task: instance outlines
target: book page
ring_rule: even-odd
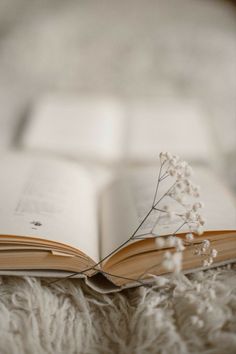
[[[22,141],[22,145],[29,149],[44,151],[48,151],[66,156],[71,157],[85,161],[106,162],[115,161],[120,159],[123,153],[124,123],[125,118],[122,105],[114,99],[103,97],[79,97],[59,94],[57,95],[50,95],[43,98],[36,104],[31,114],[28,118],[28,123]]]
[[[104,194],[102,201],[102,255],[105,256],[129,238],[135,231],[151,208],[154,197],[158,168],[137,168],[124,174],[124,176],[114,182]],[[200,198],[194,200],[199,200],[204,202],[205,206],[201,211],[202,216],[206,219],[206,224],[203,229],[211,231],[218,230],[236,230],[236,211],[234,201],[231,195],[221,182],[205,168],[197,167],[192,180],[201,187],[201,194]],[[154,210],[143,224],[136,235],[148,234],[152,229],[154,234],[162,236],[174,233],[181,224],[180,218],[173,218],[171,223],[160,217],[160,213]],[[170,178],[161,182],[158,190],[157,199],[158,201],[172,184],[173,180]],[[168,200],[163,199],[158,206],[161,207],[165,204],[171,205],[172,210],[179,212],[184,212],[183,207],[167,196]],[[184,227],[178,232],[187,232],[188,228]],[[190,197],[188,201],[190,204],[192,200]]]
[[[37,157],[25,154],[9,153],[0,156],[0,164],[1,168],[0,181],[0,235],[10,235],[29,236],[64,243],[76,248],[83,252],[95,261],[99,260],[99,249],[97,219],[97,209],[95,193],[92,182],[88,173],[81,167],[76,164],[61,160]]]
[[[210,162],[214,152],[214,145],[209,132],[206,114],[197,101],[181,97],[158,98],[133,102],[128,106],[129,125],[128,140],[128,155],[130,160],[134,161],[147,163],[156,159],[156,155],[162,151],[168,151],[173,152],[190,161]]]

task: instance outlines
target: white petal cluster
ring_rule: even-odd
[[[165,247],[165,241],[164,237],[159,237],[155,238],[155,243],[156,247],[161,249]]]
[[[204,204],[201,202],[197,202],[193,204],[192,208],[195,212],[200,209],[204,207]]]
[[[187,233],[185,237],[187,242],[193,242],[194,238],[194,235],[191,233]]]
[[[179,252],[183,251],[185,248],[182,239],[177,237],[178,236],[170,236],[168,237],[157,237],[155,240],[156,247],[161,249],[166,248],[174,248]]]
[[[161,152],[159,157],[160,157],[161,164],[165,164],[167,165],[168,171],[170,176],[174,176],[179,180],[181,180],[185,178],[189,178],[192,175],[193,171],[190,165],[186,162],[180,159],[180,157],[176,155],[174,155],[169,152]]]
[[[168,194],[169,196],[170,197],[174,199],[181,204],[183,204],[187,196],[191,196],[195,198],[198,198],[200,195],[199,190],[200,192],[200,188],[189,180],[184,178],[185,179],[180,180],[176,180],[176,183],[174,187],[170,190]],[[199,203],[200,206],[203,203]],[[194,204],[198,205],[197,203]]]
[[[182,263],[182,252],[178,252],[172,253],[168,251],[166,252],[165,252],[163,260],[162,265],[167,271],[172,271],[177,272],[181,271]]]
[[[203,260],[203,267],[209,267],[213,262],[213,258],[212,257],[208,257],[210,258]]]
[[[203,252],[204,252],[208,251],[206,250],[209,249],[210,245],[210,242],[207,238],[206,240],[204,240],[201,247]]]
[[[218,251],[216,249],[212,249],[211,252],[211,256],[214,258],[216,258],[218,254]]]
[[[207,240],[203,240],[203,241],[195,250],[195,254],[204,258],[202,263],[203,267],[207,267],[211,266],[214,261],[214,258],[216,258],[218,254],[218,251],[215,249],[211,247],[211,245],[210,241],[206,239]]]
[[[205,205],[199,200],[195,201],[194,198],[199,198],[200,194],[200,188],[189,179],[193,173],[191,166],[186,162],[180,159],[180,157],[169,152],[162,152],[159,157],[160,157],[161,167],[157,187],[159,186],[163,179],[169,178],[174,180],[174,182],[170,188],[161,196],[156,199],[154,197],[153,208],[162,214],[158,216],[161,221],[162,216],[170,223],[174,224],[179,221],[179,226],[171,237],[156,237],[155,242],[157,249],[174,248],[174,252],[165,252],[162,264],[167,271],[179,271],[181,268],[182,254],[186,246],[193,246],[196,241],[193,234],[201,235],[204,231],[205,220],[201,214],[201,210]],[[203,266],[210,266],[217,255],[217,250],[211,248],[210,240],[205,240],[195,248],[195,255],[203,258]],[[176,236],[177,231],[186,226],[188,227],[189,231],[187,232],[184,240]],[[175,200],[177,203],[170,202],[170,198]],[[158,227],[158,220],[156,224],[155,228]],[[175,203],[176,207],[175,211],[173,206]],[[158,205],[161,200],[162,206]],[[162,205],[165,199],[166,204]]]
[[[205,223],[205,219],[203,218],[201,214],[199,214],[198,210],[203,207],[203,203],[201,202],[197,202],[199,203],[194,203],[192,207],[183,214],[181,215],[183,220],[189,225],[190,229],[199,235],[201,235],[203,232],[203,227]]]

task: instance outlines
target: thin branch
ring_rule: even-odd
[[[169,177],[170,176],[169,173],[166,172],[160,179],[160,182]]]
[[[160,182],[161,174],[162,169],[164,165],[164,163],[162,163],[160,167],[157,181],[154,195],[152,206],[153,207],[155,203],[158,190]]]
[[[163,201],[164,197],[166,197],[175,186],[177,182],[175,181],[171,187],[166,191],[168,192],[165,192],[161,198],[155,203],[153,207],[155,208],[161,201],[162,199]]]

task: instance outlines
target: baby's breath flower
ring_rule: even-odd
[[[204,206],[205,205],[201,202],[197,202],[195,203],[194,203],[192,208],[195,212],[196,211],[199,209],[203,208]]]
[[[169,247],[174,247],[176,244],[176,238],[173,236],[169,236],[166,240],[166,246]]]
[[[200,248],[196,248],[194,252],[195,255],[197,256],[201,256],[202,252]]]
[[[154,211],[158,211],[156,220],[151,230],[150,234],[154,235],[154,229],[160,225],[162,219],[169,221],[171,226],[176,227],[176,229],[171,231],[172,235],[168,237],[161,236],[155,237],[155,244],[156,248],[165,251],[163,258],[162,265],[168,272],[172,271],[177,272],[181,271],[183,253],[185,246],[192,248],[194,237],[193,233],[202,234],[204,229],[202,227],[206,222],[198,210],[204,207],[203,203],[199,201],[193,202],[193,198],[198,198],[200,194],[200,188],[190,180],[193,171],[191,167],[188,163],[180,159],[179,156],[171,154],[170,152],[161,152],[159,156],[161,164],[153,200],[151,207],[137,229],[127,241],[144,238],[143,239],[149,238],[145,233],[138,237],[138,232],[143,224]],[[203,258],[203,267],[209,267],[217,256],[217,250],[211,247],[209,240],[205,240],[197,246],[194,246],[194,255]],[[159,186],[162,181],[168,179],[172,180],[170,185],[167,190],[163,195],[159,196]],[[200,328],[203,326],[203,321],[196,316],[191,316],[191,322]],[[185,243],[181,238],[175,235],[183,228],[187,227],[188,230],[185,236]],[[194,300],[192,294],[186,294],[190,297],[189,301]],[[171,252],[165,250],[170,247]],[[172,197],[172,203],[168,203]],[[173,208],[176,204],[176,209]],[[115,249],[111,254],[116,251]]]
[[[165,242],[164,237],[156,237],[155,239],[155,243],[158,248],[163,248],[165,246]]]
[[[202,228],[203,227],[198,226],[196,230],[196,232],[199,236],[203,234],[204,232]]]
[[[209,267],[213,262],[213,258],[211,257],[206,258],[208,259],[203,260],[203,267]]]
[[[176,240],[175,245],[176,249],[178,252],[182,252],[185,248],[183,244],[183,241],[179,238],[176,237]]]
[[[204,232],[203,227],[205,220],[199,211],[205,206],[201,201],[191,201],[195,198],[198,198],[200,194],[200,190],[199,186],[193,183],[190,178],[193,173],[191,166],[186,162],[180,159],[179,156],[171,154],[170,152],[162,152],[160,155],[160,161],[162,165],[161,175],[158,183],[162,182],[162,178],[166,178],[168,177],[174,180],[174,182],[167,192],[159,199],[162,201],[169,201],[169,198],[173,199],[177,204],[178,208],[174,210],[173,203],[169,204],[167,203],[161,206],[160,213],[165,213],[165,219],[175,226],[175,221],[181,221],[182,226],[178,228],[176,232],[180,230],[185,224],[189,230],[185,236],[185,242],[180,238],[176,236],[174,231],[172,236],[167,237],[159,237],[155,238],[155,244],[158,249],[169,248],[174,248],[175,253],[165,252],[162,264],[167,271],[177,271],[181,269],[182,254],[186,246],[188,246],[193,243],[194,239],[193,233],[200,235]],[[211,248],[209,240],[205,240],[197,246],[195,248],[194,254],[199,257],[204,257],[203,264],[204,267],[210,266],[217,255],[217,250]],[[155,197],[153,204],[157,210],[158,209]],[[180,212],[180,207],[184,209],[184,210]],[[165,199],[165,197],[170,197]]]
[[[202,216],[198,214],[197,216],[197,220],[199,224],[199,225],[203,226],[204,225],[206,221],[205,220]]]
[[[208,260],[209,265],[211,265],[213,262],[213,257],[209,257]]]
[[[194,239],[194,237],[192,233],[187,233],[185,237],[187,241],[192,242]]]
[[[185,214],[185,217],[186,221],[190,221],[191,222],[196,220],[196,215],[193,211],[189,210],[191,211],[187,211]]]
[[[211,255],[214,259],[215,258],[217,257],[218,251],[216,249],[212,249],[211,251]]]
[[[168,271],[173,271],[178,272],[181,270],[182,262],[182,252],[170,253],[168,250],[166,253],[165,251],[164,258],[162,264],[164,268]]]
[[[191,183],[189,179],[188,178],[184,178],[186,179],[183,179],[183,183],[187,186],[190,186]]]
[[[172,168],[168,170],[170,171],[169,172],[170,176],[175,176],[176,174],[176,169]]]
[[[162,152],[161,152],[159,156],[160,160],[161,164],[162,163],[166,162],[167,158],[166,153]]]
[[[204,239],[206,240],[203,240],[202,244],[204,248],[208,249],[210,246],[210,241],[208,239]]]

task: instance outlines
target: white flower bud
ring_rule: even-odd
[[[210,257],[208,259],[208,263],[210,266],[213,262],[213,259],[214,258]]]
[[[175,272],[179,272],[181,270],[182,266],[182,252],[177,252],[172,255],[172,259],[174,264]]]
[[[204,206],[202,202],[197,202],[196,204],[195,202],[192,208],[195,212],[196,211],[201,208],[203,208],[203,206]]]
[[[163,237],[158,237],[156,238],[155,239],[155,243],[156,247],[161,248],[163,248],[165,245],[165,241]]]
[[[181,270],[182,260],[182,254],[181,252],[177,252],[172,254],[169,252],[165,252],[164,257],[162,264],[164,268],[168,271],[173,271],[178,272]]]
[[[200,256],[202,253],[200,249],[198,247],[196,250],[195,248],[194,254],[198,256]]]
[[[203,243],[203,247],[208,248],[210,247],[210,241],[208,239],[204,239],[206,240],[203,240],[202,245]]]
[[[199,226],[198,228],[197,226],[196,232],[199,236],[203,234],[204,233],[203,229]]]
[[[189,179],[187,178],[183,180],[183,182],[186,186],[190,186],[191,183]]]
[[[185,237],[187,241],[192,242],[194,239],[194,237],[192,233],[188,233],[188,235],[187,233]]]
[[[163,163],[167,160],[167,158],[166,153],[162,152],[159,154],[160,162]]]
[[[166,246],[169,247],[174,247],[176,244],[176,237],[172,236],[169,236],[166,240]]]
[[[189,211],[187,211],[185,215],[186,219],[186,220],[190,221],[194,221],[196,218],[195,212],[194,214],[191,210]]]
[[[176,239],[176,245],[175,246],[177,251],[180,252],[184,250],[185,248],[181,239],[177,238]]]
[[[197,220],[199,224],[199,225],[203,226],[205,223],[206,222],[204,218],[200,215],[198,215]]]
[[[176,170],[174,168],[170,168],[172,169],[169,169],[169,173],[171,177],[172,175],[172,177],[176,175]]]
[[[215,258],[217,257],[218,251],[216,249],[212,249],[211,251],[211,255],[214,259]]]

